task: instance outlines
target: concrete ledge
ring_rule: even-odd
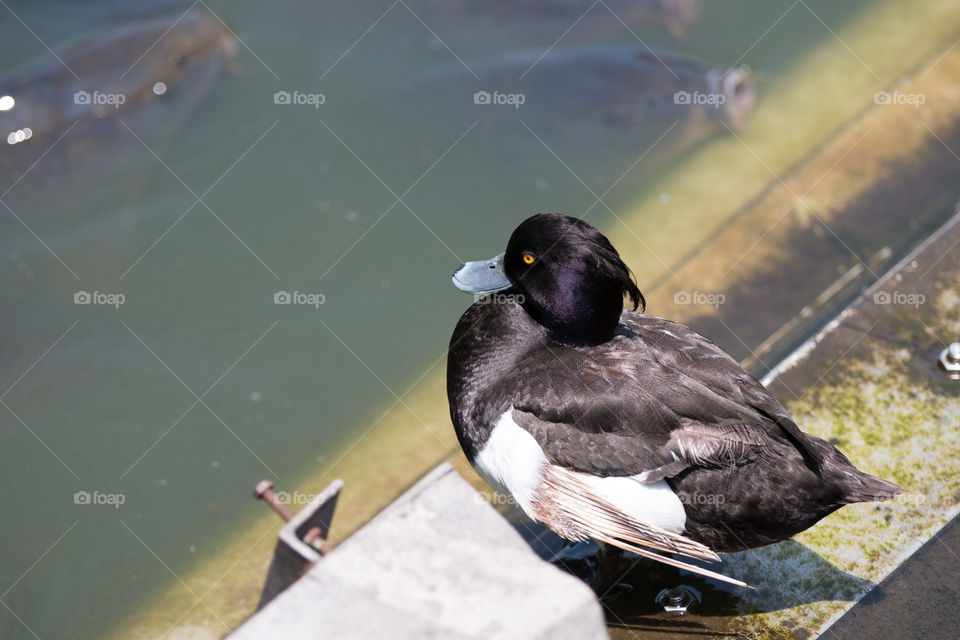
[[[538,558],[515,530],[446,463],[437,467],[289,588],[229,636],[232,640],[319,638],[548,638],[560,636],[586,639],[607,637],[602,609],[588,586]]]

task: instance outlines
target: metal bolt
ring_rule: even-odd
[[[303,539],[304,542],[318,551],[323,555],[327,555],[331,551],[331,547],[321,535],[321,531],[319,527],[312,527],[306,534]]]
[[[654,600],[663,607],[666,612],[683,615],[691,605],[702,602],[702,598],[700,592],[694,588],[687,585],[680,585],[673,588],[661,590]]]
[[[256,485],[254,492],[254,497],[265,500],[283,520],[288,522],[293,518],[293,514],[290,510],[277,495],[274,489],[274,483],[269,480],[263,480]]]
[[[951,379],[960,379],[960,342],[954,342],[941,352],[939,359],[939,367],[944,370]]]
[[[960,363],[960,342],[955,342],[950,345],[947,350],[949,359],[956,363]]]

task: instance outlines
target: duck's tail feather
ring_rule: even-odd
[[[848,478],[846,495],[842,504],[851,504],[861,502],[868,502],[885,501],[893,499],[905,490],[895,483],[880,478],[855,469]]]
[[[599,541],[607,543],[622,549],[636,554],[668,565],[722,581],[738,586],[754,589],[755,588],[746,583],[741,581],[707,569],[686,562],[662,555],[623,541],[594,534],[593,537]]]

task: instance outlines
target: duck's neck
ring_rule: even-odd
[[[452,336],[448,352],[447,377],[447,388],[452,420],[460,443],[468,458],[472,462],[489,435],[489,430],[508,407],[510,400],[508,396],[486,395],[491,388],[514,375],[520,360],[543,339],[540,327],[513,301],[493,300],[474,304],[463,314]],[[479,402],[489,396],[489,401]]]
[[[575,284],[568,287],[560,287],[551,297],[548,304],[531,299],[524,300],[523,307],[531,317],[545,328],[549,337],[556,342],[566,345],[577,346],[592,346],[606,342],[613,337],[623,309],[622,294],[618,285],[593,285]]]

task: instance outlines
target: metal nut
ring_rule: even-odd
[[[939,365],[951,378],[960,379],[960,342],[954,342],[941,352],[939,359]]]
[[[668,589],[662,589],[656,597],[655,602],[663,607],[665,612],[678,614],[682,616],[692,604],[698,604],[702,602],[702,596],[698,590],[687,585],[680,585],[676,587]]]

